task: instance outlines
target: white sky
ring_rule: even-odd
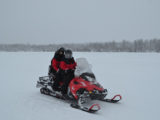
[[[119,41],[124,39],[129,40],[133,40],[141,38],[145,39],[156,38],[160,38],[160,0],[0,0],[0,43],[25,43],[38,44],[61,43],[73,43],[95,42],[100,41],[102,42],[116,40],[114,41]]]

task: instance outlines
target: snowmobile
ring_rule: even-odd
[[[122,98],[121,95],[116,95],[111,99],[105,98],[107,95],[108,94],[107,89],[104,89],[96,80],[96,78],[94,74],[91,69],[91,66],[85,58],[80,58],[76,59],[77,66],[74,73],[75,74],[75,78],[72,79],[68,87],[67,95],[65,96],[62,95],[61,92],[54,91],[52,88],[52,84],[53,86],[55,76],[54,75],[39,77],[39,79],[36,86],[39,88],[40,88],[40,92],[43,94],[48,95],[65,100],[73,101],[70,103],[71,107],[75,108],[88,112],[93,113],[101,109],[99,104],[92,104],[91,106],[87,107],[84,105],[86,104],[93,100],[98,100],[106,102],[115,103],[119,102]],[[63,84],[64,83],[60,83],[60,88]]]

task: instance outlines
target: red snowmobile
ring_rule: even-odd
[[[92,112],[92,113],[97,111],[101,109],[100,108],[99,104],[93,104],[89,107],[86,107],[85,104],[92,100],[98,100],[107,102],[116,103],[120,100],[121,100],[121,96],[120,95],[116,95],[111,99],[109,99],[105,98],[107,94],[107,89],[104,89],[96,80],[95,76],[92,71],[90,65],[85,58],[79,58],[75,61],[77,62],[77,66],[75,72],[75,78],[72,79],[68,87],[68,89],[67,96],[64,97],[60,92],[54,91],[53,91],[51,87],[53,84],[54,83],[53,76],[48,76],[40,77],[38,81],[37,82],[37,87],[41,87],[40,92],[43,94],[49,95],[55,97],[62,99],[71,101],[71,107],[83,110],[83,111]],[[63,83],[59,84],[62,85],[63,85]]]

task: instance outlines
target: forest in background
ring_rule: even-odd
[[[63,47],[68,48],[74,51],[81,52],[160,52],[160,39],[154,39],[148,40],[138,39],[140,40],[135,40],[131,42],[131,41],[124,40],[120,42],[113,41],[109,42],[99,43],[100,42],[92,43],[84,43],[70,44],[72,43],[66,44],[55,44],[41,45],[23,44],[0,44],[0,51],[15,52],[21,51],[42,52],[49,52],[56,51],[58,48]]]

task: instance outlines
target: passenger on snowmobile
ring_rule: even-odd
[[[74,77],[74,71],[76,67],[76,63],[73,57],[72,56],[72,51],[70,50],[66,50],[65,52],[65,56],[61,62],[60,63],[60,68],[56,77],[56,81],[57,80],[54,84],[54,88],[56,85],[59,86],[59,83],[62,82],[63,82],[63,84],[61,88],[62,94],[66,94],[67,93],[67,89],[70,82]]]
[[[64,53],[65,49],[62,47],[56,51],[54,55],[54,56],[51,61],[51,65],[49,67],[48,75],[51,76],[55,76],[58,70],[59,70],[59,66],[61,61],[64,57]]]

